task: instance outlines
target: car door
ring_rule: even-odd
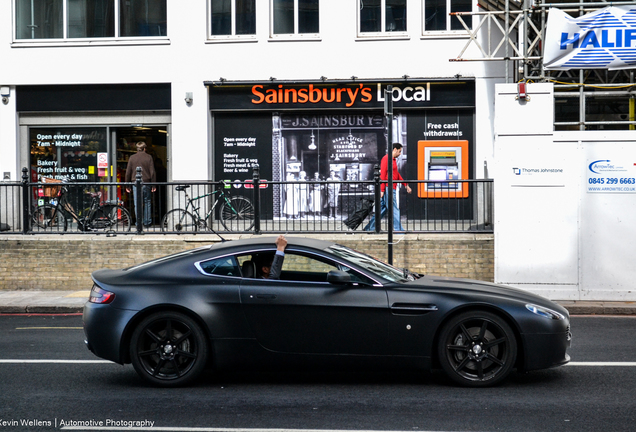
[[[337,285],[326,282],[328,271],[340,269],[338,264],[324,257],[307,252],[287,250],[285,256],[280,280],[271,280],[248,278],[242,278],[240,295],[242,307],[251,329],[260,345],[269,350],[286,353],[341,354],[382,354],[386,352],[388,337],[388,324],[389,312],[386,292],[382,287],[354,282]]]

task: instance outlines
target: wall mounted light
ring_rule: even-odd
[[[1,86],[0,89],[0,96],[2,99],[2,103],[6,105],[9,103],[10,91],[10,87],[8,86]]]
[[[191,105],[193,102],[193,93],[191,92],[186,92],[185,97],[185,101],[187,105]]]

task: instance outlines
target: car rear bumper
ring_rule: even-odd
[[[103,305],[90,303],[86,303],[83,313],[83,322],[85,337],[85,341],[87,348],[97,356],[101,358],[121,364],[125,362],[122,350],[122,344],[124,332],[126,325],[137,312],[133,311],[113,308],[111,305]]]

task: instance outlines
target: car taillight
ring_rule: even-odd
[[[115,294],[111,292],[104,290],[100,288],[96,285],[94,285],[90,293],[89,302],[93,303],[102,304],[108,304],[112,302],[115,298]]]

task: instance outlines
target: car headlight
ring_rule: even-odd
[[[566,319],[564,315],[551,309],[545,307],[532,304],[526,304],[526,309],[535,314],[549,319],[562,320]]]

